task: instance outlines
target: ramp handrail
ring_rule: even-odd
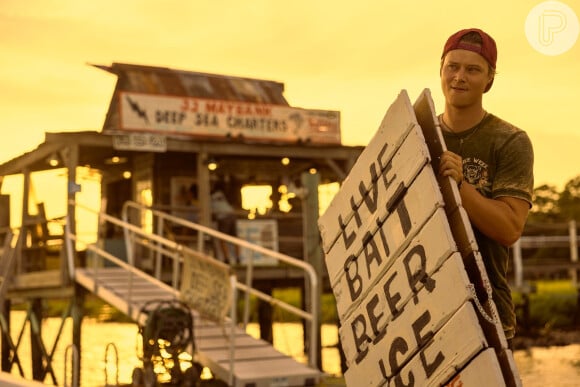
[[[156,218],[157,222],[153,222],[159,234],[161,235],[167,221],[197,232],[197,250],[203,253],[206,235],[264,255],[286,264],[303,270],[310,283],[309,291],[310,311],[300,309],[253,288],[253,260],[249,258],[246,268],[246,284],[236,281],[236,288],[244,293],[246,297],[244,305],[244,316],[243,323],[245,328],[249,319],[249,296],[253,295],[264,301],[281,308],[308,321],[310,326],[309,333],[309,347],[308,362],[311,367],[317,368],[317,348],[316,343],[318,339],[318,316],[314,311],[318,310],[319,300],[317,296],[319,284],[316,272],[312,265],[304,261],[263,247],[239,238],[234,237],[216,230],[152,208],[133,201],[128,201],[123,204],[122,214],[123,222],[130,223],[129,214],[130,209],[139,211],[139,215],[146,211]],[[129,233],[133,229],[125,229],[128,259],[131,263],[133,253],[128,242],[132,239]],[[157,259],[155,272],[159,272],[160,259]]]
[[[126,301],[129,305],[133,300],[133,286],[133,279],[136,277],[142,277],[168,292],[177,298],[179,297],[180,291],[151,276],[139,269],[118,258],[106,251],[94,245],[88,243],[70,232],[67,221],[67,226],[65,226],[65,237],[67,245],[66,251],[70,277],[74,282],[75,272],[75,266],[72,242],[80,242],[85,244],[86,250],[94,253],[104,260],[112,263],[128,272],[128,293]],[[145,323],[146,316],[141,316],[138,311],[129,310],[123,312],[141,324]],[[99,287],[101,269],[96,259],[93,266],[94,271],[95,287]]]
[[[126,301],[131,302],[132,292],[132,283],[135,276],[144,277],[179,297],[178,279],[177,274],[184,252],[193,250],[176,242],[154,233],[146,232],[143,228],[131,224],[128,220],[128,211],[130,207],[141,211],[148,211],[158,218],[158,223],[163,224],[166,220],[198,232],[198,250],[203,253],[203,243],[206,235],[229,242],[273,258],[281,262],[303,269],[310,281],[310,307],[312,311],[306,311],[295,307],[260,291],[252,287],[252,261],[249,259],[245,284],[235,280],[235,288],[245,293],[247,297],[253,295],[271,304],[275,305],[308,321],[310,325],[308,363],[310,367],[317,368],[317,360],[316,343],[318,339],[318,316],[312,312],[318,309],[317,289],[319,285],[316,274],[312,266],[305,262],[278,252],[273,251],[240,239],[227,235],[215,230],[133,202],[126,202],[123,208],[123,216],[122,220],[70,199],[69,204],[98,215],[100,222],[107,221],[121,228],[124,232],[127,251],[127,262],[120,259],[100,248],[84,241],[70,232],[68,220],[65,226],[65,239],[69,272],[73,280],[75,276],[74,252],[73,241],[78,241],[85,244],[87,250],[93,252],[103,259],[123,268],[129,272],[129,292]],[[171,286],[160,280],[161,271],[156,268],[154,278],[136,267],[133,247],[133,243],[139,243],[156,252],[159,257],[167,257],[173,261],[174,274]],[[99,267],[95,263],[94,268],[95,274],[95,285],[98,281]],[[126,312],[137,321],[141,320],[144,316],[132,315],[131,311]],[[244,318],[244,328],[247,323],[248,312]],[[250,304],[246,298],[246,305]]]

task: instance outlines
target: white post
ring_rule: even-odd
[[[521,239],[518,239],[512,246],[513,252],[514,274],[514,280],[516,289],[520,289],[523,284],[523,267],[521,249]]]
[[[578,247],[577,236],[576,221],[572,219],[569,223],[570,252],[570,258],[572,263],[578,263]],[[576,268],[572,268],[571,271],[571,276],[572,282],[575,287],[578,285],[578,272]]]

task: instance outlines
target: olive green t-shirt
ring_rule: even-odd
[[[472,185],[485,197],[494,199],[503,196],[508,196],[522,199],[531,204],[533,189],[533,150],[531,142],[525,132],[491,114],[487,114],[479,124],[469,130],[456,134],[443,130],[444,139],[449,150],[461,156],[463,160],[463,172],[465,181]],[[511,338],[515,335],[516,320],[512,298],[507,279],[509,256],[508,248],[485,236],[474,227],[474,231],[480,252],[489,278],[492,285],[492,296],[497,308],[502,325],[507,338]]]

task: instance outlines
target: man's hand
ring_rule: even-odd
[[[462,157],[450,151],[445,151],[441,154],[438,174],[442,176],[449,176],[455,180],[459,186],[463,180],[463,168]]]

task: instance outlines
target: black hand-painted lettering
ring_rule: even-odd
[[[385,187],[385,190],[388,190],[391,185],[392,181],[397,177],[396,173],[389,181],[387,175],[391,170],[393,166],[393,159],[387,161],[387,164],[383,164],[383,156],[388,148],[388,144],[384,144],[377,156],[377,160],[379,167],[381,171],[381,175],[383,179],[383,183]]]
[[[344,268],[345,272],[345,276],[347,280],[351,301],[355,301],[361,294],[363,286],[362,279],[359,273],[358,268],[358,260],[352,254],[345,263]]]
[[[368,343],[371,343],[371,339],[367,333],[367,329],[366,320],[363,314],[360,314],[354,318],[351,323],[351,327],[355,343],[355,347],[357,351],[357,356],[355,360],[357,364],[361,362],[365,357],[368,353],[369,349]]]
[[[375,337],[379,334],[379,328],[378,326],[381,320],[385,313],[378,311],[381,313],[376,314],[377,308],[379,304],[379,298],[376,293],[366,305],[367,314],[372,332]]]
[[[403,232],[405,236],[408,236],[409,232],[410,232],[412,227],[412,223],[410,217],[404,198],[399,202],[399,203],[396,210],[398,214]]]
[[[354,217],[358,228],[360,228],[362,224],[362,220],[358,211],[359,209],[356,204],[353,196],[351,196],[350,201],[351,208],[353,211]]]
[[[379,235],[381,238],[382,246],[385,253],[385,257],[391,256],[390,255],[390,251],[386,236],[384,231],[382,227],[382,223],[379,223],[379,220],[377,220],[378,231]]]
[[[408,345],[406,341],[401,337],[394,338],[394,340],[389,351],[389,364],[391,368],[391,372],[394,374],[400,369],[400,365],[397,362],[397,353],[405,354],[409,350]],[[408,383],[406,384],[403,382],[401,373],[397,374],[393,381],[395,382],[395,386],[400,387],[407,387],[414,386],[414,381],[415,379],[413,373],[409,371],[408,376]]]
[[[391,313],[393,317],[393,321],[402,313],[403,309],[399,310],[396,304],[401,300],[401,296],[398,292],[391,295],[391,291],[390,287],[392,282],[398,274],[396,270],[387,280],[383,286],[383,288],[387,303],[390,309]]]
[[[366,188],[362,180],[359,184],[359,192],[361,195],[367,208],[371,214],[375,213],[378,207],[378,195],[379,191],[377,183],[378,175],[376,170],[376,166],[373,162],[369,168],[370,171],[372,184],[368,192],[366,192]]]
[[[369,232],[368,231],[366,236],[365,234],[365,239],[368,239],[368,243],[364,244],[363,253],[364,253],[367,270],[368,278],[371,278],[371,264],[374,260],[379,268],[382,263],[382,260],[380,252],[376,243]]]
[[[403,259],[403,261],[406,271],[408,281],[410,288],[413,292],[413,299],[415,304],[419,302],[417,295],[419,289],[418,284],[423,283],[426,289],[430,292],[434,291],[435,281],[427,275],[426,268],[426,253],[424,247],[421,245],[416,245],[411,249]],[[414,257],[418,257],[420,263],[418,268],[416,268],[414,272],[411,265],[411,262]]]
[[[346,249],[348,249],[356,239],[356,232],[352,232],[348,235],[347,236],[346,229],[346,223],[345,225],[341,215],[338,216],[338,221],[339,225]]]
[[[425,355],[425,351],[433,342],[434,333],[430,330],[424,334],[422,334],[422,330],[428,325],[431,320],[431,314],[427,309],[412,325],[414,334],[418,347],[423,347],[420,352],[420,356],[422,365],[428,378],[433,374],[445,359],[443,353],[439,351],[436,355],[434,360],[429,363]]]

